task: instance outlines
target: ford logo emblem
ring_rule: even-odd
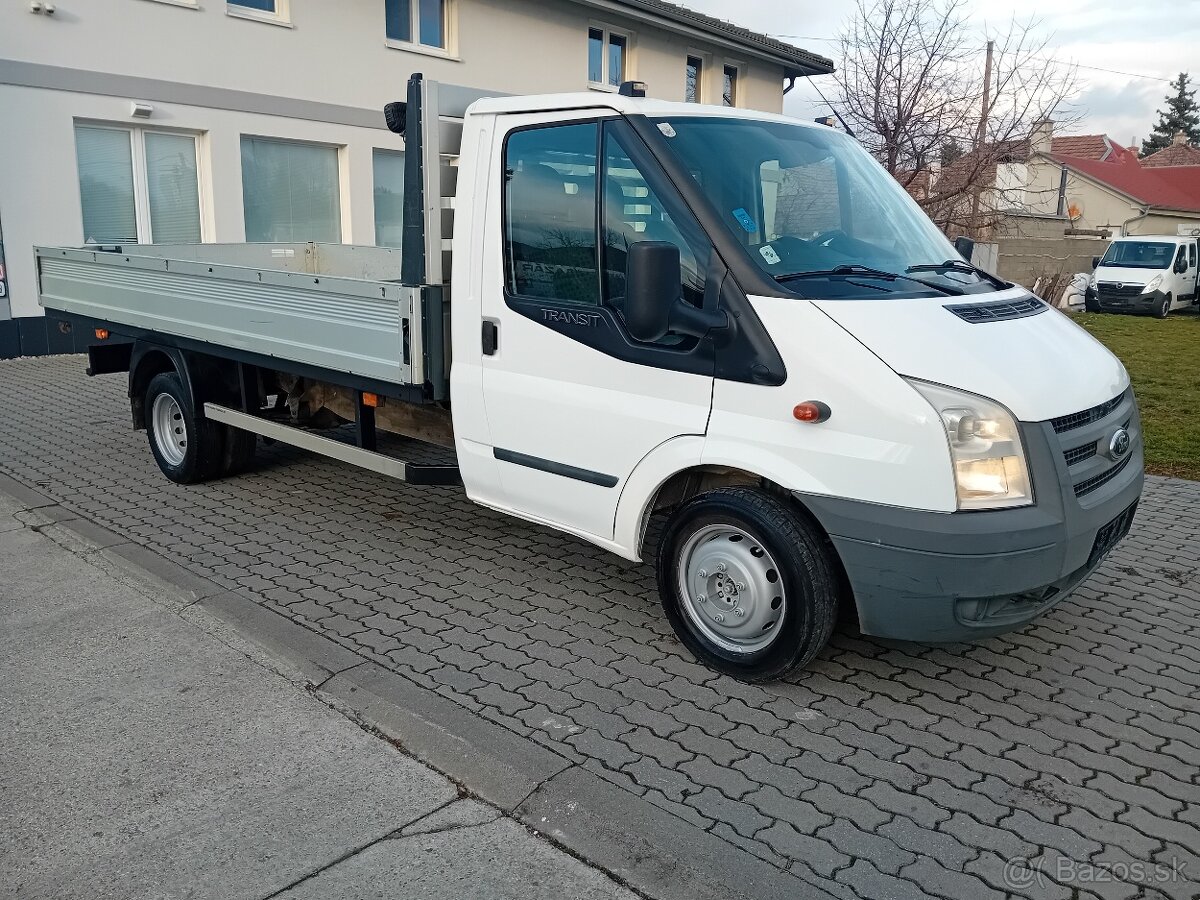
[[[1109,454],[1113,460],[1119,460],[1125,457],[1130,451],[1132,442],[1131,437],[1127,430],[1123,427],[1117,429],[1113,434],[1109,443]]]

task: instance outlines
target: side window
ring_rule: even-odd
[[[1197,244],[1193,243],[1188,245],[1189,259],[1189,265],[1194,268],[1197,264]]]
[[[1186,263],[1186,247],[1180,244],[1175,260],[1175,264],[1177,267]]]
[[[619,310],[623,307],[627,249],[631,244],[641,241],[667,241],[679,247],[682,273],[681,296],[692,305],[702,307],[709,247],[695,234],[685,236],[661,201],[658,193],[626,150],[622,140],[611,128],[606,128],[604,146],[603,201],[603,286],[605,302]]]
[[[600,295],[597,253],[596,199],[598,126],[595,122],[520,130],[509,135],[505,148],[505,248],[508,292],[517,296],[583,304],[599,304]]]

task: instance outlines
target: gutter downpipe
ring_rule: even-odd
[[[1148,216],[1150,210],[1150,206],[1146,204],[1143,208],[1141,213],[1124,221],[1121,226],[1121,236],[1124,237],[1129,236],[1127,228],[1132,223],[1142,220]]]
[[[788,94],[794,87],[798,76],[794,75],[789,75],[791,76],[787,76],[787,84],[783,91],[784,95]]]

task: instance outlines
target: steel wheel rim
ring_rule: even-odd
[[[164,393],[158,395],[154,401],[151,414],[155,444],[161,455],[171,466],[178,466],[182,464],[186,455],[187,441],[186,427],[180,405],[171,395]]]
[[[787,609],[787,600],[780,571],[768,550],[751,534],[734,525],[711,525],[700,529],[689,538],[681,549],[678,580],[682,606],[687,619],[704,637],[727,652],[744,655],[761,651],[772,643],[782,628]]]

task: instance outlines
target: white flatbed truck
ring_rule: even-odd
[[[827,128],[764,113],[647,100],[633,83],[618,93],[493,97],[412,76],[406,102],[388,105],[387,124],[406,137],[404,245],[401,249],[315,244],[37,248],[41,304],[71,327],[88,331],[90,374],[128,372],[132,413],[164,474],[182,484],[231,475],[252,464],[258,434],[415,483],[461,484],[475,502],[581,537],[631,560],[641,560],[650,517],[666,517],[657,546],[657,574],[664,609],[681,641],[708,666],[747,680],[772,679],[808,662],[826,642],[839,611],[855,614],[863,633],[919,641],[963,641],[1022,626],[1067,596],[1129,530],[1142,488],[1142,434],[1128,375],[1116,358],[1071,321],[1022,289],[968,265],[907,195],[851,138]],[[420,463],[380,450],[380,429],[444,447],[450,458]]]

